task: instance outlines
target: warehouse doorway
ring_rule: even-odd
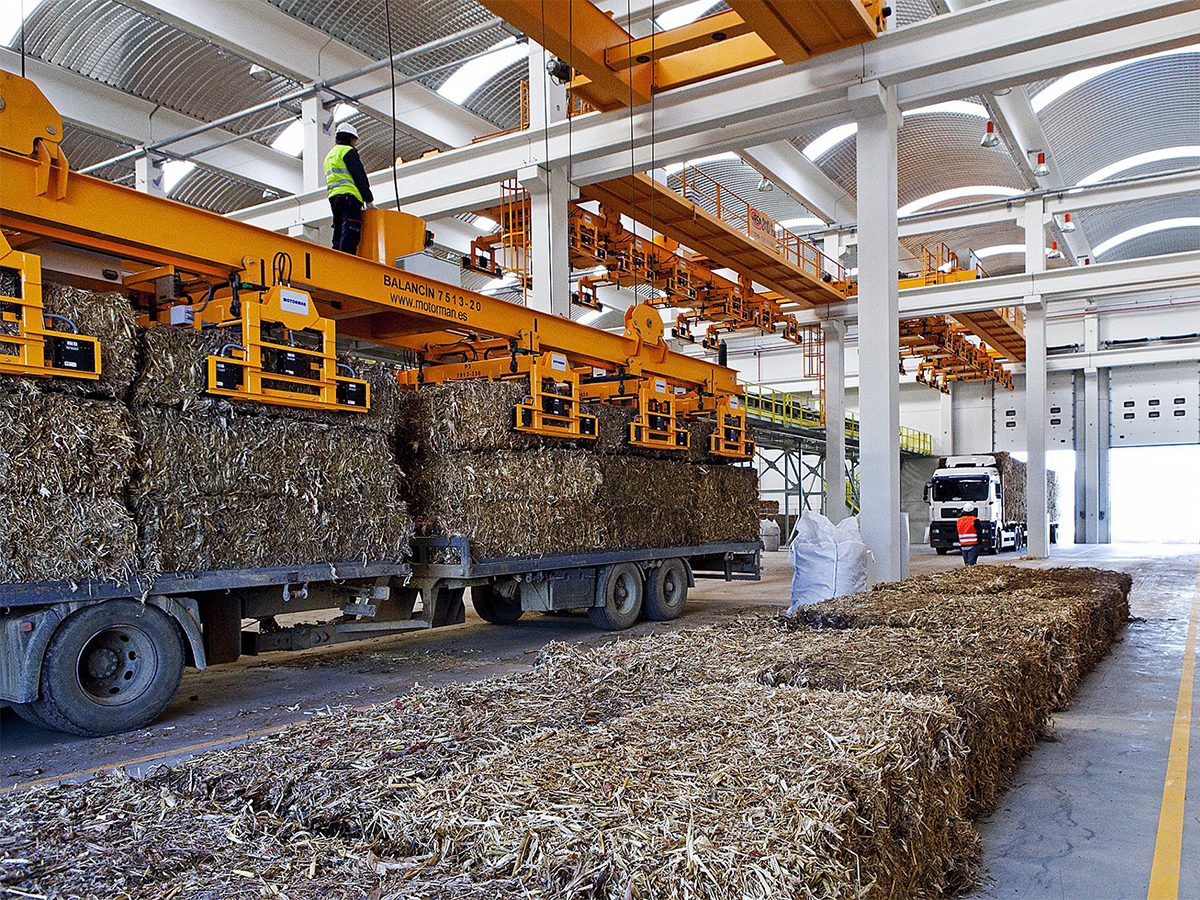
[[[1200,445],[1169,445],[1165,446],[1121,447],[1111,449],[1109,456],[1109,500],[1111,539],[1115,542],[1200,543]]]
[[[1068,544],[1076,542],[1075,525],[1075,497],[1076,451],[1072,449],[1047,450],[1046,459],[1047,469],[1055,473],[1057,488],[1057,501],[1054,505],[1052,520],[1059,526],[1056,530],[1058,544]]]

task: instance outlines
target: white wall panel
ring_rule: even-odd
[[[1200,443],[1200,418],[1197,407],[1200,403],[1200,370],[1194,362],[1176,364],[1112,369],[1110,385],[1110,446],[1145,446]]]

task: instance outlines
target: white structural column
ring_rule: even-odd
[[[334,139],[332,114],[323,109],[323,97],[317,94],[306,96],[301,102],[301,119],[303,131],[302,169],[303,191],[316,191],[325,187],[325,178],[323,166],[325,157],[334,146]]]
[[[824,340],[825,396],[825,431],[826,451],[824,467],[824,503],[826,516],[836,524],[846,517],[845,492],[846,451],[845,432],[845,342],[846,326],[843,320],[832,320],[822,324]]]
[[[1045,558],[1049,551],[1049,525],[1046,471],[1047,408],[1046,311],[1042,295],[1032,294],[1025,297],[1027,465],[1028,555],[1033,558]],[[1038,199],[1025,203],[1026,274],[1035,275],[1045,271],[1045,212],[1042,200]]]
[[[166,196],[163,181],[163,175],[162,160],[154,157],[152,153],[144,153],[135,159],[135,186],[138,191],[159,196]]]
[[[570,315],[570,277],[567,230],[571,187],[568,182],[565,163],[558,163],[550,167],[532,166],[521,170],[518,177],[530,196],[530,268],[532,287],[528,302],[530,307],[562,316]],[[552,57],[542,48],[530,41],[529,70],[530,123],[529,138],[535,142],[541,138],[547,125],[564,120],[567,112],[565,86],[554,82],[546,73],[546,62]]]
[[[1083,369],[1084,393],[1082,508],[1084,513],[1083,541],[1089,544],[1104,542],[1101,536],[1101,515],[1103,507],[1101,499],[1101,460],[1100,369],[1094,366],[1088,366]],[[1099,349],[1099,323],[1097,314],[1091,313],[1084,317],[1085,336],[1084,347],[1087,353],[1096,353]]]
[[[334,145],[334,139],[332,113],[324,109],[320,94],[313,94],[301,100],[301,123],[303,131],[303,143],[301,155],[302,169],[302,182],[304,191],[319,191],[325,189],[324,159]],[[314,223],[298,223],[287,229],[290,236],[304,238],[317,243],[320,239],[320,227]]]
[[[862,536],[874,559],[869,574],[873,582],[898,580],[902,573],[900,519],[898,335],[897,134],[900,117],[893,90],[875,81],[853,86],[848,94],[858,122],[857,145],[858,265],[860,440],[859,485]]]

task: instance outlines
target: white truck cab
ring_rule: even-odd
[[[1000,468],[994,455],[949,456],[934,473],[925,490],[925,500],[930,506],[930,544],[940,555],[959,547],[957,524],[963,505],[969,502],[974,504],[979,522],[977,528],[981,550],[985,553],[995,553],[1007,549],[1019,549],[1024,545],[1025,523],[1009,521],[1005,513],[1005,489]]]

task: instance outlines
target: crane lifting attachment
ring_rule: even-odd
[[[92,259],[120,260],[119,284],[131,295],[147,326],[241,325],[243,340],[210,363],[210,389],[259,402],[354,409],[370,402],[364,384],[337,372],[333,356],[335,336],[413,352],[419,367],[401,374],[402,388],[464,378],[530,378],[530,394],[514,414],[517,429],[584,439],[594,435],[595,421],[579,408],[584,399],[640,399],[642,383],[657,378],[670,389],[675,415],[720,418],[712,452],[745,459],[753,449],[745,437],[745,413],[732,404],[740,390],[733,369],[669,350],[657,312],[646,306],[635,307],[624,334],[607,332],[395,268],[395,256],[423,249],[426,235],[418,219],[395,211],[367,210],[379,232],[408,239],[364,241],[358,257],[70,171],[61,142],[62,119],[33,82],[0,71],[0,231],[5,239],[2,265],[16,270],[23,285],[41,284],[41,264],[33,247],[69,247]],[[112,278],[97,264],[91,282],[112,290]],[[638,324],[644,312],[659,320],[657,333]],[[673,429],[665,429],[663,441],[679,440]],[[33,306],[33,291],[21,299],[25,308]]]

